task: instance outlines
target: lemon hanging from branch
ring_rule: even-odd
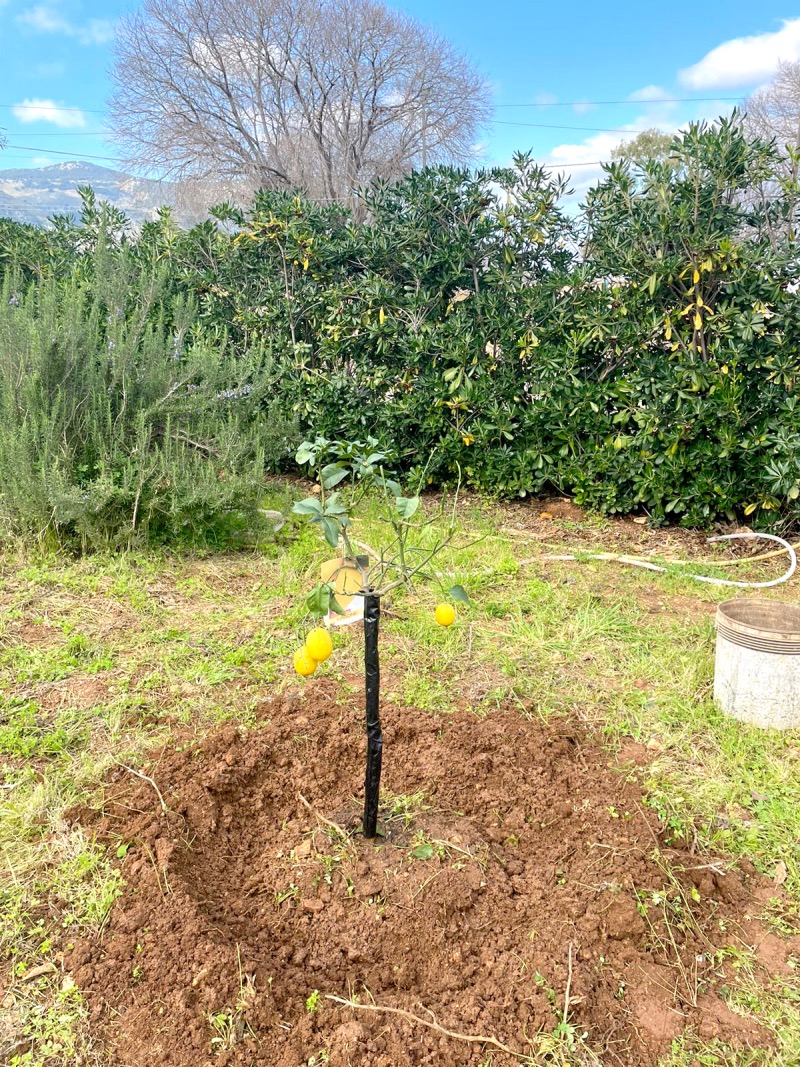
[[[333,645],[332,640],[327,630],[321,627],[317,627],[310,632],[306,639],[305,648],[309,656],[317,663],[323,662],[329,658],[333,650]]]
[[[310,655],[305,645],[295,652],[293,661],[295,670],[300,676],[307,677],[313,675],[317,668],[317,661]]]

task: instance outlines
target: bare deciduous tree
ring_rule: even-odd
[[[405,15],[370,0],[146,0],[142,8],[122,21],[117,40],[111,113],[113,127],[131,165],[157,168],[176,179],[244,180],[252,186],[304,187],[313,197],[349,199],[357,187],[379,176],[393,180],[414,167],[441,162],[465,162],[474,156],[478,131],[489,115],[488,86],[469,61],[439,35]]]
[[[777,72],[770,84],[754,93],[748,100],[745,106],[747,127],[755,134],[769,140],[774,138],[778,146],[783,150],[788,146],[800,152],[800,62],[785,62],[780,64]]]
[[[773,241],[785,234],[791,241],[796,238],[796,215],[800,191],[798,180],[800,173],[800,62],[781,62],[772,81],[749,98],[745,105],[745,122],[750,133],[769,141],[773,139],[784,160],[783,180],[787,209],[786,217],[773,226]]]

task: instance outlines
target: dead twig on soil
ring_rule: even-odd
[[[570,942],[568,953],[568,974],[565,992],[563,1015],[562,1017],[564,1026],[567,1025],[570,1003],[570,997],[573,973],[573,946]]]
[[[324,994],[326,999],[352,1009],[397,1015],[411,1022],[430,1028],[446,1037],[473,1044],[488,1045],[506,1054],[526,1060],[526,1054],[513,1049],[491,1036],[466,1034],[444,1028],[435,1021],[427,1020],[403,1009],[379,1004],[362,1004],[331,994]]]
[[[298,798],[307,810],[320,822],[324,825],[336,831],[342,838],[348,838],[350,835],[342,826],[326,818],[316,811],[302,794],[298,793]]]
[[[124,764],[120,763],[118,765],[124,770],[141,779],[149,783],[155,791],[159,800],[162,813],[166,815],[169,810],[165,802],[162,794],[153,778],[139,771]]]

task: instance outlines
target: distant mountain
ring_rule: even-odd
[[[158,208],[164,204],[174,204],[176,188],[170,183],[136,178],[119,171],[86,162],[66,162],[41,168],[0,170],[0,216],[24,222],[46,225],[49,217],[55,214],[78,214],[80,207],[77,186],[91,185],[99,199],[108,200],[123,211],[135,224],[153,218]]]

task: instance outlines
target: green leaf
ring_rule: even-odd
[[[324,510],[324,515],[342,516],[348,515],[348,508],[340,502],[339,493],[334,493],[327,500]]]
[[[292,513],[300,515],[321,515],[323,510],[320,501],[315,497],[310,497],[298,502],[292,507]]]
[[[320,584],[313,589],[306,598],[306,604],[307,608],[311,614],[321,617],[328,613],[330,607],[332,591],[331,586],[327,584]]]
[[[407,520],[412,518],[419,508],[420,500],[418,496],[409,498],[407,497],[398,496],[395,501],[397,511],[401,517]]]
[[[116,850],[116,857],[121,859],[125,857],[130,848],[130,844],[123,842],[118,847]]]
[[[338,548],[339,541],[340,525],[335,519],[327,516],[322,516],[321,522],[325,538],[329,545],[334,549]]]
[[[345,615],[346,611],[338,601],[335,596],[331,594],[329,606],[329,611],[341,615]]]
[[[471,603],[469,596],[463,586],[459,584],[455,584],[449,588],[448,593],[451,599],[462,603],[469,604]]]
[[[325,466],[320,473],[320,481],[325,489],[331,489],[337,485],[346,478],[348,473],[347,469],[340,464],[334,462]]]
[[[309,442],[305,442],[300,445],[295,456],[295,460],[298,465],[304,465],[314,460],[316,453],[315,447]]]
[[[412,856],[417,859],[428,860],[434,856],[434,849],[431,843],[424,843],[415,847],[412,851]]]

